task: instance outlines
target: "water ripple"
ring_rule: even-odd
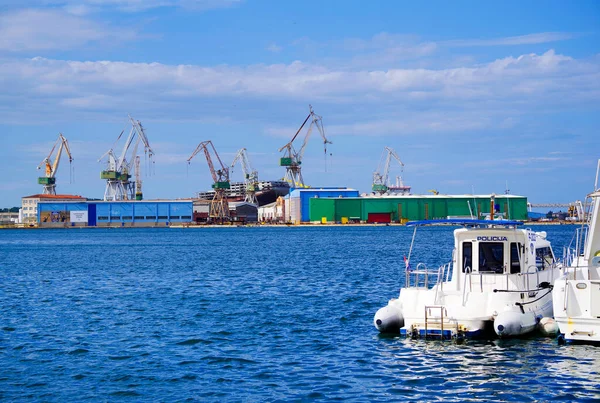
[[[430,342],[378,335],[371,323],[374,312],[397,294],[403,280],[401,256],[409,246],[411,230],[402,227],[320,228],[235,228],[198,231],[146,229],[124,230],[96,230],[0,231],[0,401],[242,401],[247,402],[310,401],[442,401],[453,402],[600,401],[600,348],[577,346],[558,347],[554,340],[536,337],[519,340],[468,341],[461,343]],[[451,229],[431,229],[431,256],[421,256],[432,263],[451,252]],[[544,227],[550,239],[571,240],[571,227]],[[448,246],[435,240],[448,237]]]

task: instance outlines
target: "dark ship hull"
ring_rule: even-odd
[[[262,181],[258,183],[258,189],[255,194],[257,199],[258,205],[261,206],[275,202],[279,196],[286,196],[289,192],[290,188],[288,183],[284,181]],[[229,201],[244,201],[246,187],[244,182],[232,182],[229,189],[226,190],[226,196]],[[212,200],[214,196],[214,191],[198,192],[198,199]]]

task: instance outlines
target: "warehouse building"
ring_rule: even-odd
[[[305,221],[318,222],[351,222],[384,223],[447,218],[462,218],[466,217],[481,218],[489,217],[491,204],[491,195],[404,195],[396,196],[351,197],[339,198],[309,198],[309,218]],[[494,202],[495,217],[523,221],[527,220],[527,197],[512,195],[497,195]]]
[[[80,226],[99,227],[163,227],[175,224],[192,222],[192,199],[184,200],[168,201],[164,200],[156,201],[151,200],[137,201],[96,201],[90,200],[81,202],[75,201],[39,201],[37,205],[37,219],[40,227],[50,228],[55,227],[76,227]]]
[[[344,198],[354,198],[359,196],[359,191],[348,188],[307,188],[305,189],[293,189],[285,199],[285,203],[283,211],[284,221],[289,222],[296,223],[312,221],[310,213],[311,205],[311,201],[317,199],[330,200]]]
[[[30,225],[34,225],[39,222],[38,205],[40,203],[61,203],[80,202],[85,203],[87,199],[81,196],[77,195],[51,194],[37,194],[33,195],[22,197],[21,217],[21,222]]]

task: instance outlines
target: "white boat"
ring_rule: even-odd
[[[415,227],[408,258],[406,258],[405,287],[401,288],[400,294],[377,312],[374,318],[374,325],[381,332],[391,332],[413,337],[461,338],[497,335],[501,337],[521,336],[535,330],[541,318],[552,315],[552,285],[561,272],[545,232],[517,228],[522,222],[502,220],[445,219],[407,223]],[[450,262],[437,268],[430,268],[421,262],[413,266],[411,259],[418,226],[441,224],[459,225],[464,227],[454,230],[454,248]]]
[[[600,202],[600,190],[598,186],[598,173],[597,175],[595,191],[588,196],[591,200],[591,213],[586,224],[576,232],[574,247],[569,247],[566,251],[564,261],[565,265],[564,274],[555,283],[553,293],[554,317],[560,330],[559,341],[590,343],[600,343]]]

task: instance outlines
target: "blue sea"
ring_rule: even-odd
[[[237,402],[324,401],[390,402],[396,401],[493,402],[600,401],[600,347],[577,345],[558,346],[557,341],[537,335],[517,340],[424,341],[379,335],[372,323],[374,313],[396,295],[404,283],[403,256],[408,253],[412,229],[398,226],[364,227],[246,227],[187,229],[114,229],[0,230],[0,400],[59,402],[84,401]],[[453,245],[452,228],[432,228],[421,231],[417,240],[419,259],[436,266],[449,261]],[[558,256],[573,237],[574,225],[536,227],[547,232]]]

